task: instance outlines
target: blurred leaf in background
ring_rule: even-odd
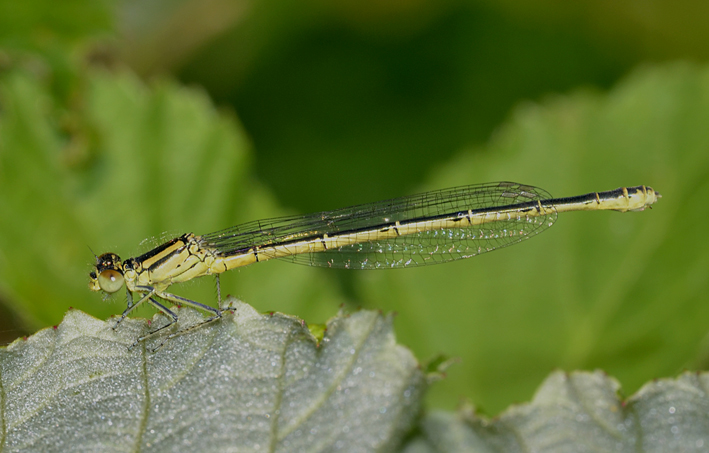
[[[11,0],[0,0],[0,68],[4,66],[13,67],[21,66],[35,75],[42,78],[53,95],[59,100],[58,111],[54,113],[58,116],[68,114],[63,109],[70,106],[80,71],[79,63],[99,38],[107,39],[112,35],[113,19],[112,1],[72,0],[57,2],[50,0],[33,0],[25,2],[18,2]]]
[[[48,4],[44,1],[0,2],[0,74],[0,297],[32,328],[58,322],[69,305],[102,317],[123,310],[123,295],[106,305],[85,287],[94,252],[114,251],[125,257],[142,253],[170,234],[209,232],[244,221],[286,213],[306,213],[459,184],[511,179],[539,186],[560,197],[636,184],[651,184],[665,196],[653,211],[629,214],[579,213],[562,216],[553,230],[529,243],[467,262],[401,272],[356,274],[305,268],[278,262],[249,267],[224,276],[224,289],[263,310],[282,310],[312,322],[324,322],[343,301],[399,312],[398,335],[422,360],[441,352],[464,359],[434,391],[432,405],[449,407],[461,396],[469,396],[491,414],[513,401],[525,400],[551,368],[603,368],[617,376],[631,393],[641,381],[689,367],[706,367],[709,348],[705,335],[706,241],[697,229],[707,221],[700,206],[706,191],[707,68],[673,64],[627,73],[643,61],[679,58],[707,59],[709,28],[699,27],[704,5],[663,1],[641,6],[612,2],[541,2],[405,1],[399,2],[175,1]],[[212,281],[179,287],[179,294],[203,301],[215,300]],[[204,89],[179,86],[168,74]]]
[[[57,321],[62,309],[40,321],[28,311],[45,312],[44,297],[53,297],[62,286],[51,288],[59,280],[68,275],[56,276],[77,263],[70,261],[52,261],[76,257],[69,244],[57,239],[68,231],[80,234],[84,226],[74,218],[64,215],[73,201],[62,192],[62,180],[66,171],[79,164],[93,135],[82,119],[75,96],[81,84],[81,62],[95,39],[109,37],[112,32],[113,16],[111,2],[78,0],[59,2],[40,0],[24,2],[0,0],[0,187],[0,222],[3,226],[0,251],[0,302],[14,306],[14,312],[0,315],[0,327],[3,339],[15,338],[28,328],[44,327],[49,320]],[[68,272],[69,279],[75,274]]]
[[[94,149],[79,165],[71,166],[62,160],[70,148],[45,112],[53,108],[51,98],[33,79],[20,71],[4,73],[0,86],[5,111],[0,126],[0,166],[2,170],[0,210],[17,215],[1,216],[0,250],[4,253],[1,266],[3,293],[32,328],[57,322],[70,305],[103,317],[122,311],[124,294],[114,296],[115,304],[102,303],[100,294],[88,294],[87,281],[93,259],[89,247],[99,254],[111,250],[127,258],[146,251],[175,234],[185,231],[205,232],[278,212],[271,199],[248,174],[248,144],[232,117],[217,113],[203,94],[162,82],[149,89],[131,76],[98,72],[87,74],[84,105],[85,123],[92,124],[97,138]],[[301,290],[312,311],[329,305],[312,301],[326,294],[332,310],[342,302],[328,290],[328,284],[310,285],[304,268],[286,269],[278,285],[266,284],[255,271],[236,293],[245,298],[253,288],[283,289],[279,284],[288,285],[292,302]],[[216,300],[213,284],[189,286],[184,293],[200,300]],[[277,303],[263,307],[272,310],[286,309]],[[324,322],[331,311],[316,317]],[[138,245],[145,239],[160,234],[164,235]],[[228,281],[224,291],[233,287]]]
[[[361,274],[363,299],[382,309],[398,311],[398,337],[422,358],[442,351],[462,358],[460,366],[451,370],[447,384],[431,389],[451,407],[464,394],[493,414],[514,401],[526,400],[537,384],[555,367],[566,369],[602,369],[619,378],[628,392],[634,392],[645,380],[707,365],[697,362],[709,315],[709,243],[698,227],[709,221],[706,209],[692,209],[708,194],[709,134],[704,126],[709,119],[709,68],[680,64],[638,71],[606,95],[582,92],[536,105],[520,106],[512,119],[484,149],[464,153],[438,169],[426,189],[478,181],[513,180],[546,187],[554,196],[567,196],[645,183],[657,189],[664,196],[653,209],[638,213],[591,212],[562,214],[551,231],[527,243],[461,263],[397,272]]]

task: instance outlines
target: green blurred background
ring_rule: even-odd
[[[4,343],[59,321],[70,305],[102,318],[123,311],[123,294],[104,302],[85,287],[94,252],[114,251],[127,258],[146,251],[166,237],[188,231],[205,233],[257,218],[330,209],[455,185],[507,179],[540,186],[561,197],[637,184],[651,185],[665,195],[654,210],[641,213],[575,213],[562,216],[550,232],[519,246],[463,262],[404,271],[362,273],[314,269],[274,261],[223,276],[223,289],[263,311],[280,310],[323,324],[341,305],[398,311],[397,338],[424,362],[441,354],[461,359],[429,393],[429,406],[451,408],[466,397],[490,415],[532,397],[534,389],[552,369],[602,369],[619,378],[628,393],[649,379],[706,366],[709,348],[706,326],[708,275],[705,196],[709,196],[709,67],[703,65],[709,53],[709,4],[702,2],[416,0],[319,2],[196,0],[175,1],[0,0],[0,328]],[[213,281],[201,281],[174,291],[202,301],[214,298]]]

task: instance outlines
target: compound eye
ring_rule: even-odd
[[[98,283],[100,287],[104,292],[109,293],[113,293],[119,290],[123,286],[124,280],[123,275],[119,272],[115,270],[109,269],[104,269],[98,276]]]

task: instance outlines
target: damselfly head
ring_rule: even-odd
[[[124,285],[124,280],[121,260],[119,256],[113,253],[106,253],[96,257],[95,271],[91,271],[89,275],[90,278],[89,287],[92,291],[103,291],[106,293],[113,293],[119,290]]]

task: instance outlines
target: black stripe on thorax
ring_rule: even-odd
[[[148,269],[155,269],[161,265],[176,253],[181,253],[188,243],[190,234],[187,233],[160,245],[144,254],[132,259],[132,261],[142,266],[143,262],[152,258],[162,253],[166,250],[181,242],[183,244],[170,253],[166,254],[151,265]]]

